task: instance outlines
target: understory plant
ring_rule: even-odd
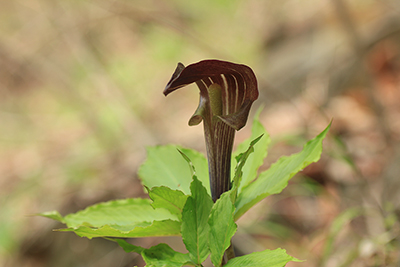
[[[322,142],[326,135],[330,125],[317,136],[305,144],[301,152],[288,156],[283,156],[263,172],[257,172],[267,154],[270,138],[259,119],[260,109],[253,120],[251,137],[238,145],[236,151],[232,151],[235,132],[245,126],[252,104],[258,97],[257,80],[252,70],[247,66],[216,60],[204,60],[186,67],[179,63],[164,91],[165,95],[189,84],[196,83],[200,91],[200,99],[198,107],[189,121],[189,125],[203,124],[207,155],[207,159],[200,153],[194,150],[173,145],[147,147],[148,157],[139,170],[139,176],[144,187],[148,191],[149,198],[134,198],[115,200],[94,205],[75,213],[62,216],[56,211],[39,214],[66,224],[67,228],[56,230],[63,232],[74,232],[79,236],[91,239],[95,237],[105,238],[118,243],[126,252],[140,253],[148,266],[201,266],[209,256],[213,266],[256,266],[283,267],[290,261],[300,261],[286,253],[285,249],[266,250],[236,257],[231,240],[237,229],[236,221],[254,205],[269,195],[280,193],[288,184],[289,179],[310,164],[319,160],[322,150]],[[129,243],[126,239],[152,236],[181,236],[188,253],[179,253],[164,243],[148,248],[141,247]]]

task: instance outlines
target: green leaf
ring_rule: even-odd
[[[182,217],[183,220],[182,225],[181,232],[184,244],[189,252],[190,258],[197,264],[201,264],[207,257],[209,253],[208,243],[209,227],[208,221],[213,202],[210,196],[199,180],[194,176],[190,187],[192,195],[188,198],[183,210]]]
[[[78,236],[85,237],[91,239],[95,237],[111,237],[128,238],[139,237],[162,236],[176,236],[180,235],[180,229],[181,225],[180,222],[172,220],[164,220],[160,221],[146,222],[124,225],[107,225],[96,227],[88,226],[84,225],[72,228],[60,229],[56,231],[69,232],[75,232]]]
[[[195,167],[188,156],[185,153],[178,149],[178,151],[182,156],[187,163],[188,163],[190,171],[191,171],[192,177],[197,174],[196,173]]]
[[[72,231],[81,236],[84,236],[89,238],[106,236],[113,237],[135,237],[175,235],[180,235],[180,224],[178,216],[163,208],[154,209],[151,205],[151,201],[148,199],[135,198],[137,199],[131,199],[117,200],[96,204],[76,213],[66,215],[64,219],[58,212],[44,213],[40,215],[57,220],[67,224],[68,228],[59,230],[60,231]]]
[[[151,205],[155,208],[165,208],[173,214],[177,216],[181,222],[182,216],[182,211],[185,204],[188,196],[181,191],[177,190],[173,190],[164,186],[159,187],[154,187],[149,191],[149,195],[153,202]]]
[[[255,252],[247,255],[234,258],[228,261],[228,263],[223,267],[238,267],[236,266],[245,267],[257,267],[261,266],[276,267],[284,267],[289,261],[301,262],[301,261],[287,254],[284,249],[277,249],[275,250],[266,250],[259,252]]]
[[[125,239],[121,239],[105,238],[111,241],[117,242],[127,253],[134,252],[141,254],[143,258],[147,264],[146,266],[177,266],[190,265],[195,266],[191,261],[190,263],[190,258],[188,254],[179,253],[175,251],[166,244],[162,243],[152,247],[148,249],[128,243]]]
[[[51,212],[46,212],[38,214],[36,214],[36,215],[52,219],[60,222],[65,223],[64,219],[60,214],[58,211],[49,211]]]
[[[149,199],[135,198],[131,199],[115,200],[96,204],[76,213],[66,215],[64,219],[68,227],[75,227],[83,225],[89,225],[92,227],[100,227],[106,225],[128,225],[136,223],[158,221],[169,219],[178,220],[177,216],[172,214],[167,209],[155,209],[150,205],[151,201]]]
[[[245,152],[250,146],[252,141],[262,135],[263,135],[262,139],[257,143],[257,146],[254,146],[254,153],[251,154],[246,161],[246,163],[243,168],[243,174],[238,191],[240,193],[243,187],[247,185],[251,182],[256,178],[259,167],[263,164],[264,160],[267,155],[267,150],[271,140],[269,135],[266,131],[264,127],[259,120],[259,115],[263,109],[261,107],[257,112],[254,118],[252,126],[252,134],[250,138],[239,144],[236,150],[231,157],[236,158],[241,154]],[[235,167],[232,163],[231,172],[233,178],[235,175]]]
[[[125,252],[129,253],[132,252],[136,252],[136,253],[140,254],[146,249],[139,246],[136,246],[127,242],[127,241],[123,239],[119,239],[105,238],[107,239],[118,243],[119,246],[123,248]]]
[[[210,227],[209,238],[209,246],[211,253],[211,259],[212,263],[216,266],[220,266],[225,250],[230,246],[230,242],[232,237],[236,231],[237,226],[234,222],[233,215],[235,208],[231,200],[229,191],[221,195],[212,208],[211,213],[209,220]]]
[[[147,159],[140,168],[138,173],[143,184],[149,188],[157,186],[166,186],[174,190],[177,189],[182,191],[189,196],[190,192],[190,183],[192,179],[191,170],[187,167],[187,163],[178,150],[182,151],[191,161],[196,167],[196,173],[198,178],[206,188],[209,193],[210,191],[207,161],[203,154],[193,150],[181,148],[173,145],[162,146],[148,147],[147,150],[148,155]]]
[[[178,252],[175,251],[166,244],[162,243],[147,249],[142,252],[142,256],[147,266],[162,267],[166,266],[171,267],[180,267],[186,264],[190,263],[190,259],[189,255]]]
[[[287,185],[289,179],[293,177],[297,173],[313,162],[318,161],[322,152],[322,142],[326,135],[331,125],[330,123],[327,128],[315,138],[306,143],[306,144],[301,152],[292,155],[288,157],[282,157],[267,170],[259,175],[258,179],[242,189],[242,191],[239,195],[235,203],[236,208],[235,219],[236,220],[254,205],[269,195],[280,193]]]
[[[261,135],[255,139],[250,143],[249,147],[245,152],[240,154],[236,157],[237,163],[237,165],[235,169],[235,173],[233,181],[233,186],[231,195],[233,202],[236,201],[237,195],[238,190],[240,186],[243,174],[242,170],[245,165],[247,159],[248,159],[249,155],[254,152],[254,145],[261,139],[263,135]]]

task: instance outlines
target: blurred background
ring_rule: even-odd
[[[161,93],[179,61],[187,65],[204,59],[213,58],[246,64],[252,67],[259,80],[260,98],[255,102],[252,114],[260,106],[265,106],[260,118],[273,140],[263,170],[279,157],[299,151],[306,140],[323,130],[333,117],[333,126],[325,142],[322,159],[295,177],[281,194],[267,198],[238,221],[239,229],[233,241],[239,255],[267,249],[285,248],[289,254],[306,261],[302,263],[288,263],[288,267],[400,266],[399,222],[400,202],[400,2],[396,0],[349,0],[303,1],[217,0],[190,1],[182,0],[96,0],[38,0],[22,1],[1,1],[0,16],[0,266],[46,267],[55,266],[144,266],[138,254],[128,254],[111,242],[99,239],[88,240],[71,233],[60,233],[51,231],[64,226],[45,218],[31,216],[36,213],[58,209],[62,215],[77,211],[97,202],[130,197],[146,197],[136,174],[146,155],[146,146],[173,143],[205,152],[202,127],[188,127],[187,123],[198,104],[198,91],[193,85],[166,98]],[[184,247],[178,238],[147,238],[129,240],[146,248],[164,241],[183,253]],[[251,117],[247,126],[237,134],[236,143],[250,137]]]

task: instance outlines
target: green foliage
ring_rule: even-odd
[[[57,212],[50,212],[39,214],[39,215],[60,221],[69,227],[58,231],[72,231],[80,236],[89,238],[98,237],[137,237],[180,235],[180,223],[177,215],[174,215],[165,208],[160,208],[154,209],[151,205],[151,201],[147,199],[129,199],[112,201],[98,204],[89,207],[84,210],[63,217]]]
[[[284,156],[282,157],[267,170],[259,175],[259,177],[254,182],[243,188],[242,192],[239,194],[235,204],[236,208],[235,219],[237,219],[254,205],[269,195],[280,193],[287,185],[288,181],[297,173],[312,163],[318,161],[322,152],[322,142],[326,135],[330,127],[330,124],[325,130],[316,137],[308,142],[306,144],[301,152],[292,155],[288,157]]]
[[[243,172],[242,170],[246,163],[249,157],[254,151],[254,145],[264,136],[262,135],[261,135],[255,139],[250,143],[249,147],[245,152],[240,154],[236,156],[237,164],[236,168],[235,168],[231,195],[234,202],[235,201],[236,201],[237,196],[240,185],[242,185]],[[255,167],[258,169],[259,166]],[[249,176],[248,174],[247,179]]]
[[[183,208],[186,202],[188,196],[181,191],[177,190],[173,190],[164,186],[160,187],[153,187],[149,192],[149,197],[153,200],[152,207],[156,209],[159,208],[164,208],[168,210],[172,214],[176,215],[181,222]]]
[[[237,227],[233,220],[233,216],[235,208],[231,200],[229,191],[221,195],[221,196],[216,202],[212,209],[211,214],[209,220],[210,227],[209,238],[209,245],[211,252],[211,259],[212,263],[216,266],[220,266],[225,251],[230,245],[230,241],[232,237],[236,231]]]
[[[108,238],[108,240],[114,241],[118,243],[120,247],[122,247],[123,248],[125,252],[129,253],[130,252],[135,252],[139,254],[141,254],[145,249],[141,247],[137,246],[134,245],[127,242],[126,240],[122,239],[112,239]]]
[[[306,144],[301,152],[287,157],[282,157],[267,170],[257,176],[258,169],[263,163],[270,141],[269,136],[259,121],[257,115],[253,123],[252,138],[239,145],[237,150],[233,155],[238,163],[232,171],[232,189],[224,193],[214,204],[210,196],[207,162],[204,156],[193,150],[180,148],[171,145],[148,148],[148,158],[139,170],[140,177],[149,194],[150,199],[133,199],[117,200],[98,204],[64,217],[55,211],[40,214],[40,215],[65,223],[68,227],[57,231],[71,231],[80,236],[89,238],[102,237],[116,242],[127,252],[140,253],[148,266],[181,266],[185,265],[200,266],[209,255],[214,266],[221,266],[224,254],[231,244],[231,239],[237,229],[235,221],[255,204],[270,195],[280,193],[287,185],[289,179],[308,165],[318,160],[322,152],[322,142],[326,135],[330,125],[320,134]],[[275,267],[284,266],[290,261],[300,261],[288,255],[281,249],[257,252],[229,260],[224,266],[266,266]],[[170,236],[181,235],[188,253],[177,252],[165,244],[159,244],[148,249],[133,245],[120,238],[159,236]]]
[[[236,151],[232,154],[239,164],[239,158],[240,154],[245,153],[246,149],[252,150],[247,154],[246,164],[242,164],[243,171],[241,172],[243,173],[240,184],[238,189],[240,193],[240,189],[247,185],[255,179],[259,168],[263,163],[268,151],[268,147],[271,141],[269,134],[259,120],[259,115],[263,108],[260,108],[257,112],[254,119],[252,127],[252,134],[250,138],[238,145]],[[235,177],[236,173],[235,167],[232,163],[231,169],[232,177]],[[257,146],[254,146],[255,142],[257,142]],[[258,137],[262,136],[262,138]]]
[[[194,175],[191,187],[191,196],[187,200],[182,213],[182,219],[183,219],[181,231],[183,241],[193,262],[197,264],[201,264],[206,259],[209,254],[208,241],[209,226],[208,221],[211,209],[213,206],[213,202],[210,196],[200,182]]]
[[[284,249],[277,249],[275,250],[265,250],[260,252],[256,252],[243,256],[232,259],[224,266],[229,267],[239,266],[254,267],[264,266],[273,267],[284,267],[290,261],[300,262],[302,261],[288,255]]]
[[[109,240],[117,242],[124,250],[126,253],[133,252],[137,253],[141,255],[148,266],[177,266],[190,265],[195,266],[190,260],[189,254],[180,253],[175,251],[166,244],[161,243],[148,249],[142,248],[143,247],[133,245],[122,239],[112,239],[108,238]]]
[[[196,166],[196,175],[206,188],[208,193],[210,193],[210,188],[208,178],[208,167],[206,158],[200,153],[194,150],[181,148],[173,145],[168,145],[164,146],[147,147],[147,159],[145,162],[140,168],[138,173],[144,186],[151,188],[157,186],[166,186],[172,189],[178,189],[186,194],[190,194],[190,185],[192,176],[191,169],[187,168],[187,163],[183,157],[178,153],[178,149],[188,157],[189,157],[193,165]]]
[[[188,255],[189,254],[185,254],[175,251],[166,244],[162,243],[145,250],[141,254],[143,258],[148,266],[163,266],[180,267],[184,265],[188,262],[190,262],[190,259]]]

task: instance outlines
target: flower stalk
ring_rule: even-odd
[[[230,174],[231,168],[230,166],[235,132],[245,126],[252,103],[258,98],[257,80],[252,70],[247,66],[224,61],[214,60],[204,60],[185,67],[182,63],[178,63],[177,67],[166,87],[163,93],[167,96],[170,93],[180,88],[192,83],[196,83],[200,91],[200,101],[197,109],[189,121],[190,126],[197,125],[203,121],[204,132],[208,161],[211,192],[212,198],[214,202],[219,198],[222,193],[229,190],[231,185]]]

